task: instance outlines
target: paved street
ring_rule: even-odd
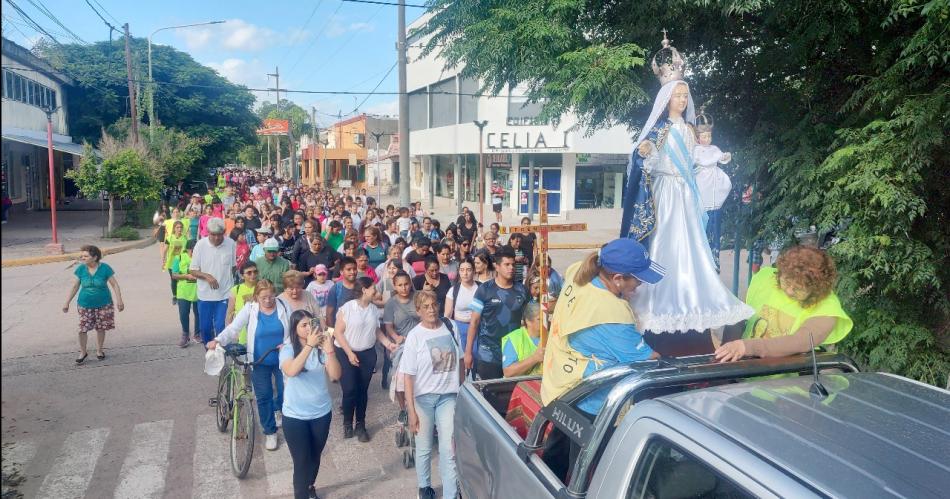
[[[73,268],[68,262],[4,269],[2,287],[2,418],[4,498],[10,485],[24,497],[66,498],[71,497],[291,497],[292,464],[285,444],[275,452],[263,451],[261,436],[248,477],[240,482],[230,473],[227,438],[216,430],[208,400],[215,393],[216,379],[203,374],[203,350],[195,345],[183,350],[173,345],[180,335],[176,310],[170,302],[166,275],[159,270],[157,245],[109,256],[105,260],[116,270],[126,304],[125,312],[117,313],[117,329],[108,335],[105,361],[99,362],[92,353],[84,366],[75,367],[77,317],[74,306],[67,316],[60,311]],[[416,487],[415,471],[402,468],[402,452],[394,447],[396,409],[379,387],[377,374],[370,392],[369,430],[374,439],[368,444],[342,440],[341,421],[336,414],[317,483],[321,497],[415,497]],[[339,400],[339,388],[332,390]]]

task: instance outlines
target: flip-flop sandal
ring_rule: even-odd
[[[83,364],[87,357],[88,357],[88,353],[87,353],[82,356],[82,357],[75,359],[75,363],[78,365]]]
[[[96,354],[97,359],[101,361],[102,360],[104,360],[106,356],[105,355],[105,354],[100,352]]]

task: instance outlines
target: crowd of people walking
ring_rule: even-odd
[[[372,437],[366,419],[372,380],[380,370],[380,384],[400,405],[400,418],[416,436],[416,467],[420,497],[436,497],[431,485],[431,453],[437,428],[443,497],[456,497],[456,479],[452,440],[455,397],[466,377],[485,379],[542,373],[541,396],[547,402],[581,379],[609,366],[666,355],[666,345],[640,330],[630,302],[639,285],[658,283],[666,273],[634,238],[613,240],[561,276],[546,259],[547,272],[540,271],[534,234],[506,234],[498,222],[483,226],[467,208],[450,220],[437,220],[417,202],[405,207],[381,206],[363,190],[333,190],[293,184],[244,170],[222,170],[214,191],[167,200],[157,217],[160,263],[169,276],[173,303],[178,306],[182,349],[197,341],[210,349],[233,343],[247,344],[248,356],[259,364],[251,374],[267,450],[277,450],[280,427],[294,462],[295,497],[316,497],[315,482],[334,411],[342,417],[343,437],[367,443]],[[823,252],[794,247],[768,277],[756,277],[748,303],[757,310],[756,320],[744,333],[707,350],[721,361],[734,361],[745,355],[773,356],[803,350],[802,328],[826,344],[839,341],[851,326],[829,285],[835,278],[833,262]],[[114,321],[105,282],[112,284],[119,310],[123,308],[116,280],[96,249],[87,250],[72,295],[80,289],[81,330],[97,329],[101,338]],[[773,331],[760,322],[777,307],[804,319],[801,329]],[[555,435],[545,453],[552,459],[571,450]],[[603,397],[594,396],[580,409],[596,414]],[[343,405],[334,407],[330,386],[339,382]],[[541,329],[552,331],[548,345],[541,344]],[[548,366],[575,363],[555,374]],[[85,358],[85,332],[81,333],[81,363]],[[816,302],[828,313],[814,315]],[[261,356],[279,345],[279,352]]]

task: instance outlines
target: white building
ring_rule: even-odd
[[[14,209],[49,209],[49,166],[47,144],[47,109],[52,109],[52,135],[54,154],[54,173],[58,204],[66,196],[74,196],[77,192],[72,182],[63,178],[64,172],[78,165],[83,151],[82,145],[72,143],[67,124],[65,86],[72,84],[72,80],[56,70],[25,48],[3,37],[2,47],[2,155],[3,189],[14,203]]]
[[[610,216],[620,212],[625,164],[633,146],[631,132],[623,126],[601,129],[588,136],[584,128],[573,129],[577,119],[569,114],[562,116],[558,127],[535,122],[541,105],[528,103],[522,93],[506,91],[496,97],[473,97],[480,90],[477,82],[459,77],[458,70],[446,70],[444,60],[436,55],[421,58],[423,38],[410,37],[407,70],[409,97],[410,154],[412,163],[410,170],[412,185],[423,192],[423,199],[433,195],[477,202],[479,140],[484,150],[486,197],[494,180],[506,190],[506,206],[520,214],[527,214],[530,194],[534,196],[533,207],[537,210],[537,190],[543,186],[548,192],[548,210],[550,215],[568,218],[577,210],[612,209]],[[427,13],[408,27],[407,34],[429,20]],[[475,121],[487,121],[481,139]],[[534,188],[528,184],[529,173],[534,170]]]

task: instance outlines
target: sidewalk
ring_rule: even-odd
[[[139,247],[150,244],[151,229],[143,229],[139,231],[142,239],[135,241],[125,241],[102,237],[107,218],[107,212],[94,211],[57,211],[58,238],[60,243],[64,245],[66,255],[47,255],[44,246],[52,242],[50,211],[32,211],[10,215],[9,222],[0,226],[0,246],[2,246],[2,266],[6,266],[69,260],[76,256],[65,256],[77,252],[82,245],[96,245],[106,254],[130,247]],[[115,211],[115,225],[120,227],[125,217],[124,211]]]

